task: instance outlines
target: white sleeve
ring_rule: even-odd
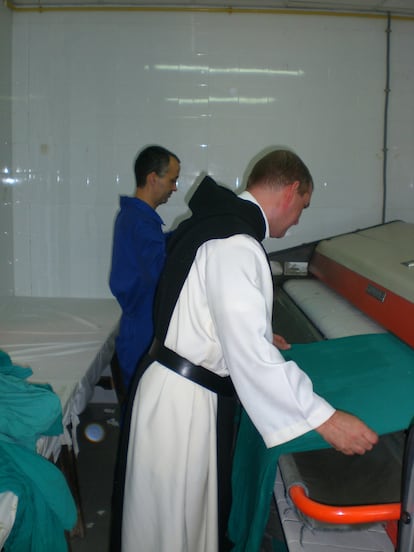
[[[206,270],[206,285],[209,308],[223,351],[225,361],[243,407],[262,436],[268,448],[293,439],[317,427],[327,420],[336,410],[314,392],[311,380],[293,361],[286,361],[272,342],[272,281],[265,254],[258,243],[248,236],[235,236],[226,240],[217,241],[210,250]]]

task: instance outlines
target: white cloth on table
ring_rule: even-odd
[[[44,456],[57,459],[62,445],[73,446],[78,453],[76,433],[79,418],[93,394],[95,384],[112,357],[120,309],[115,299],[95,299],[20,297],[14,296],[0,298],[0,348],[9,354],[15,364],[30,367],[33,371],[30,381],[38,383],[50,383],[61,401],[63,416],[64,435],[53,437],[41,437],[38,442],[38,452]]]

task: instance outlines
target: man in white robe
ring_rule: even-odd
[[[185,359],[223,378],[230,376],[240,401],[268,447],[276,446],[314,429],[335,448],[347,454],[362,454],[376,443],[377,437],[363,422],[351,415],[338,411],[313,392],[312,382],[293,361],[285,361],[273,342],[272,324],[273,284],[266,253],[256,237],[243,232],[205,241],[196,249],[195,256],[181,287],[166,331],[164,345]],[[122,552],[215,552],[219,551],[218,532],[217,446],[217,394],[168,368],[160,361],[153,361],[144,372],[131,402],[128,450],[123,491]],[[278,149],[261,159],[252,171],[247,188],[238,201],[256,205],[264,223],[264,237],[282,237],[291,225],[297,224],[303,209],[309,206],[313,189],[312,177],[303,162],[292,152]]]

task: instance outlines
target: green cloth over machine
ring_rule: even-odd
[[[291,349],[281,352],[287,360],[294,360],[309,376],[313,382],[315,391],[336,408],[353,413],[364,421],[380,435],[408,428],[414,415],[414,350],[392,334],[378,334],[360,335],[305,344],[293,345]],[[233,504],[229,522],[229,535],[234,544],[233,552],[254,552],[259,551],[267,521],[275,480],[278,459],[280,455],[300,451],[321,449],[329,446],[314,430],[283,445],[267,449],[261,437],[244,411],[242,411],[233,467],[232,483],[233,489]]]

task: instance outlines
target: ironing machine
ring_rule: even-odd
[[[289,552],[348,551],[410,552],[414,550],[414,479],[413,475],[414,437],[411,421],[414,414],[414,258],[414,224],[398,221],[388,223],[337,236],[311,244],[272,254],[271,263],[275,281],[275,330],[293,343],[307,343],[287,352],[287,357],[293,359],[306,370],[308,362],[315,362],[309,370],[317,392],[321,391],[337,408],[348,409],[358,415],[380,434],[379,444],[372,451],[361,457],[343,455],[331,449],[310,450],[311,446],[288,446],[278,458],[274,494]]]

